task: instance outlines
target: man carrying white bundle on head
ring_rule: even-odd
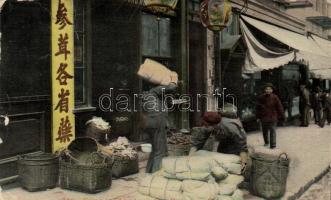
[[[148,82],[148,86],[147,91],[145,91],[143,95],[141,104],[142,110],[142,122],[141,126],[144,132],[150,137],[152,145],[152,151],[149,157],[146,169],[146,173],[152,173],[158,171],[160,168],[161,162],[163,157],[167,156],[168,152],[167,147],[166,128],[168,119],[168,111],[166,103],[162,97],[162,95],[172,93],[176,91],[178,80],[178,76],[176,72],[171,71],[161,64],[147,58],[141,66],[137,74],[141,77]]]

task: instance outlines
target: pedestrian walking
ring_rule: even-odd
[[[321,97],[322,101],[322,107],[321,116],[322,114],[319,124],[319,125],[322,129],[324,127],[326,120],[329,126],[331,122],[331,98],[330,91],[326,90],[322,93]]]
[[[278,122],[283,122],[285,118],[284,114],[284,110],[282,105],[278,96],[273,93],[274,88],[272,84],[268,83],[263,87],[264,93],[258,97],[256,109],[256,115],[257,119],[261,122],[263,135],[265,146],[269,146],[270,145],[271,150],[272,149],[276,147],[276,127]]]
[[[310,119],[310,114],[309,112],[311,104],[310,103],[310,93],[308,89],[307,89],[305,84],[301,84],[300,87],[300,95],[299,104],[300,118],[301,124],[300,126],[308,127]]]
[[[314,117],[316,125],[317,123],[318,125],[321,119],[322,113],[322,92],[320,88],[321,87],[316,87],[313,92],[312,94],[311,103],[314,113]]]

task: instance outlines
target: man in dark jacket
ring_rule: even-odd
[[[242,169],[244,173],[247,162],[247,139],[245,130],[243,128],[242,124],[238,118],[223,117],[216,112],[205,112],[202,118],[202,127],[194,127],[191,132],[192,136],[192,147],[189,154],[191,154],[198,150],[202,149],[205,143],[212,133],[219,142],[217,152],[222,153],[239,155],[241,159]]]
[[[302,84],[300,86],[300,94],[299,107],[300,115],[301,125],[299,126],[303,126],[307,127],[309,124],[310,115],[309,112],[311,104],[310,103],[310,93],[308,89],[307,90],[306,85]]]
[[[265,146],[269,146],[270,145],[270,148],[275,148],[276,146],[276,130],[277,122],[279,121],[283,122],[285,118],[284,113],[283,107],[277,95],[273,94],[273,86],[271,83],[267,83],[264,87],[264,93],[258,97],[257,105],[256,110],[256,115],[257,119],[261,121],[263,136],[265,144]],[[270,133],[270,143],[269,142],[269,131]]]
[[[160,169],[161,162],[163,157],[167,156],[168,152],[167,146],[166,129],[168,118],[168,112],[166,102],[163,101],[162,95],[175,92],[177,87],[177,83],[173,82],[166,86],[156,86],[152,88],[147,92],[143,96],[142,108],[143,112],[143,116],[142,124],[143,130],[151,139],[152,147],[152,151],[149,158],[146,168],[146,173],[152,173]]]

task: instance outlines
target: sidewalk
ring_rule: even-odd
[[[287,191],[285,195],[282,199],[295,199],[311,185],[321,174],[327,170],[331,162],[331,127],[327,126],[323,128],[318,127],[317,125],[311,124],[310,127],[279,127],[277,130],[277,146],[288,154],[290,160],[290,172],[287,181]],[[30,193],[20,188],[5,190],[0,193],[0,200],[134,200],[137,189],[139,179],[144,176],[144,165],[147,163],[142,161],[140,173],[113,181],[112,185],[110,190],[96,194],[87,194],[65,190],[58,188],[42,192]],[[257,132],[253,132],[248,134],[248,145],[251,146],[263,145],[263,139],[261,133]],[[251,200],[255,200],[262,199],[248,194],[244,199]]]

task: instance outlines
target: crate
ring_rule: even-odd
[[[18,170],[19,180],[22,187],[27,190],[31,192],[36,191],[40,191],[53,188],[57,185],[58,181],[59,169],[59,162],[58,157],[52,154],[46,153],[31,155],[19,156],[17,162],[18,166]]]

